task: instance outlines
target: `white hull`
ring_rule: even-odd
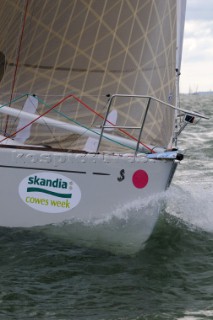
[[[31,227],[66,222],[74,219],[87,222],[104,219],[109,212],[114,212],[134,201],[147,198],[155,195],[165,190],[169,184],[176,167],[174,160],[164,160],[148,159],[144,156],[139,157],[129,156],[90,154],[32,150],[18,148],[0,147],[1,201],[0,225],[8,227]],[[141,235],[144,241],[149,237],[158,218],[159,210],[151,212],[141,212],[145,227]]]

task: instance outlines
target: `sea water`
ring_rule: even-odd
[[[83,224],[75,220],[66,225],[45,228],[27,229],[16,229],[0,228],[0,319],[6,320],[17,319],[30,319],[119,320],[165,319],[190,320],[213,319],[213,141],[213,96],[185,95],[181,97],[182,107],[201,112],[212,118],[208,121],[203,120],[195,125],[189,125],[181,136],[179,146],[184,150],[185,158],[179,166],[170,189],[148,203],[138,202],[120,210],[113,218],[110,212],[107,220],[94,223]],[[140,233],[140,210],[151,210],[153,202],[161,205],[160,218],[152,235],[145,246],[141,246]],[[132,210],[130,219],[127,210]],[[131,236],[131,243],[127,242]]]

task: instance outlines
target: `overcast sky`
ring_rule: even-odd
[[[213,91],[213,0],[187,0],[186,15],[185,31],[184,35],[183,52],[181,72],[180,91],[185,93],[197,91]]]

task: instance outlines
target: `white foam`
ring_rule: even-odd
[[[200,310],[198,311],[186,311],[184,316],[176,319],[177,320],[198,320],[207,319],[207,317],[212,317],[213,315],[213,310]]]
[[[134,254],[142,249],[146,240],[153,228],[153,226],[157,220],[161,207],[161,200],[164,196],[160,193],[157,197],[147,198],[147,201],[138,200],[121,207],[106,216],[105,219],[84,221],[78,220],[67,221],[66,223],[58,225],[41,228],[50,235],[69,241],[78,246],[83,246],[106,250],[116,254]]]
[[[172,186],[170,189],[165,195],[167,204],[167,209],[166,209],[169,214],[177,217],[186,223],[196,228],[202,229],[208,232],[213,232],[213,196],[212,198],[213,190],[213,185],[205,183],[206,184],[197,184],[193,183],[193,185],[186,184],[181,186],[182,187]]]

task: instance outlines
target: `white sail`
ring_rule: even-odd
[[[9,103],[23,93],[33,92],[44,101],[45,105],[39,104],[38,112],[42,113],[47,108],[57,103],[61,98],[73,93],[99,114],[105,116],[107,100],[106,95],[115,93],[152,95],[166,102],[175,103],[176,34],[176,28],[177,0],[165,0],[161,1],[153,0],[93,0],[89,1],[77,0],[32,0],[28,2],[23,0],[11,1],[1,0],[0,7],[0,48],[3,63],[0,96],[1,103]],[[174,110],[151,103],[145,122],[141,139],[144,143],[166,147],[171,139],[173,127]],[[84,146],[86,141],[85,137],[79,136],[72,137],[63,131],[42,129],[37,125],[33,125],[30,143],[36,144],[41,143],[55,145],[57,141],[61,147],[76,149]],[[78,103],[69,100],[62,105],[58,106],[57,111],[88,128],[102,125],[102,118],[84,108]],[[121,126],[136,127],[142,124],[144,114],[145,104],[136,100],[129,103],[122,102],[116,105],[118,116],[117,124]],[[14,128],[13,119],[8,118],[6,127],[9,134]],[[64,121],[62,114],[52,112],[51,117]],[[138,130],[130,129],[129,134],[137,138]],[[1,129],[4,133],[5,123]]]

